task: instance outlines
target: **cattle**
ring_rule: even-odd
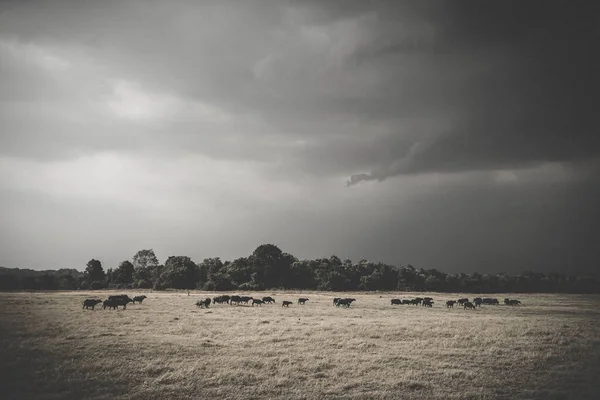
[[[465,305],[463,304],[470,301],[469,300],[468,298],[460,298],[462,299],[458,299],[457,303],[461,305]]]
[[[142,301],[148,297],[144,295],[141,296],[136,296],[132,299],[133,304],[136,304],[134,303],[139,302],[141,305]]]
[[[265,296],[267,297],[263,297],[262,300],[263,302],[268,304],[275,303],[276,303],[275,299],[269,296]]]
[[[300,305],[305,305],[306,302],[310,300],[307,298],[299,298],[297,302]]]
[[[446,302],[447,309],[448,308],[453,308],[456,303],[456,301],[452,300],[450,300]]]
[[[252,306],[254,306],[255,304],[259,306],[266,303],[262,300],[258,299],[252,299]]]
[[[207,298],[203,300],[199,300],[196,302],[196,306],[202,308],[209,308],[209,306],[211,303],[212,299],[208,298]]]
[[[473,303],[466,301],[463,305],[464,309],[471,309],[475,310],[475,307]]]
[[[475,298],[473,299],[473,303],[476,307],[480,307],[483,301],[482,298]]]
[[[103,302],[103,309],[106,309],[107,307],[110,309],[117,309],[117,301],[113,299],[108,299]]]
[[[510,301],[510,299],[506,298],[504,300],[504,304],[507,305],[509,305]]]
[[[403,299],[402,302],[403,305],[408,305],[412,304],[411,302],[413,301],[408,299]]]
[[[253,300],[253,297],[247,296],[241,296],[240,298],[242,303],[247,304],[251,300]]]
[[[213,304],[218,304],[229,303],[231,297],[227,295],[222,295],[220,296],[215,297],[211,300],[213,300]]]
[[[336,305],[338,300],[340,300],[340,298],[335,298],[334,297],[333,302],[334,307]]]
[[[131,302],[133,302],[133,299],[126,295],[112,295],[114,296],[109,296],[108,299],[109,300],[113,301],[115,305],[115,308],[118,308],[118,306],[123,306],[123,309],[126,309],[126,305]]]
[[[429,297],[425,297],[424,296],[423,301],[431,301],[429,302],[433,301],[433,298]]]
[[[493,305],[499,305],[499,300],[497,298],[493,298],[490,300],[490,304]]]
[[[424,299],[422,303],[422,306],[431,307],[432,307],[434,302],[433,301]]]
[[[290,301],[283,301],[282,303],[282,307],[289,307],[289,305],[294,304]]]
[[[415,303],[413,304],[420,305],[422,303],[423,299],[424,298],[418,297],[417,297],[413,300],[415,300]]]
[[[518,306],[522,303],[518,300],[514,299],[510,299],[508,305],[513,306]]]
[[[348,308],[349,308],[352,303],[353,302],[357,300],[353,298],[341,298],[337,301],[336,306],[344,306]]]
[[[235,304],[237,305],[242,302],[242,301],[241,297],[237,295],[234,295],[230,297],[229,304],[231,305]]]
[[[413,305],[418,305],[422,302],[421,301],[417,299],[412,299],[414,300],[409,300],[410,303],[408,304]]]
[[[399,299],[391,299],[391,305],[402,305],[402,301]]]
[[[92,311],[96,305],[103,302],[99,299],[87,299],[83,301],[83,308],[81,309],[90,309],[91,307]]]

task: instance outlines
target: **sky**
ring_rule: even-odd
[[[0,1],[0,266],[36,269],[83,268],[91,258],[99,259],[105,268],[115,267],[141,249],[153,248],[161,261],[172,255],[186,255],[198,262],[210,256],[228,260],[249,255],[259,244],[272,243],[301,259],[336,256],[450,272],[513,273],[527,271],[579,273],[599,270],[600,262],[600,135],[598,119],[600,29],[592,1],[297,1],[39,1]]]

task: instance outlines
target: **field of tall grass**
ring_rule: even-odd
[[[289,292],[239,293],[257,297],[272,295],[278,303],[259,307],[212,305],[207,309],[196,308],[195,301],[218,294],[202,292],[104,292],[0,293],[0,398],[10,399],[384,399],[600,399],[600,296],[560,295],[494,295],[502,301],[503,297],[517,298],[524,304],[520,307],[484,306],[476,310],[446,309],[445,300],[474,295],[429,293],[435,302],[433,309],[419,306],[390,306],[390,298],[412,298],[423,293],[342,294],[358,299],[349,309],[332,306],[333,293]],[[82,310],[82,301],[89,297],[103,298],[120,293],[148,295],[143,304],[129,305],[126,310]],[[298,296],[311,299],[303,306],[295,304]],[[280,307],[282,299],[295,301],[289,308]]]

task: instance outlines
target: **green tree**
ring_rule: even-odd
[[[86,265],[85,273],[86,273],[89,282],[96,282],[105,281],[105,273],[103,269],[100,261],[95,259],[91,259]]]

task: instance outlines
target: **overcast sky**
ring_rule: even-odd
[[[599,26],[594,1],[258,1],[47,1],[0,1],[0,265],[38,269],[83,268],[92,257],[113,268],[142,248],[153,248],[162,262],[170,255],[187,255],[198,262],[207,257],[231,259],[250,254],[259,244],[272,243],[300,258],[339,256],[456,272],[591,271],[600,267],[600,235]]]

